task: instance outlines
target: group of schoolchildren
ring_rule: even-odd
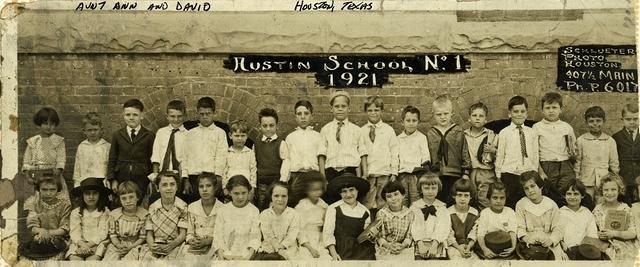
[[[346,91],[335,91],[329,101],[334,118],[318,132],[312,128],[313,105],[302,99],[293,106],[297,127],[284,138],[277,134],[278,114],[268,107],[258,112],[261,135],[250,149],[246,146],[249,128],[244,121],[232,121],[228,134],[214,124],[215,101],[205,96],[197,102],[198,127],[187,130],[183,124],[186,108],[182,100],[169,101],[166,112],[169,125],[153,133],[141,125],[144,107],[137,98],[124,102],[123,115],[126,126],[114,132],[110,143],[101,138],[103,129],[98,115],[90,112],[82,122],[87,139],[78,146],[73,175],[74,189],[68,190],[61,174],[65,164],[65,140],[53,132],[60,121],[54,108],[42,108],[33,118],[41,133],[27,140],[23,171],[33,172],[34,194],[24,203],[29,238],[19,246],[20,255],[34,259],[107,260],[201,259],[232,260],[287,260],[310,259],[339,260],[519,259],[534,260],[599,259],[634,260],[640,245],[638,240],[640,207],[637,203],[640,184],[640,142],[637,105],[624,105],[622,112],[623,129],[611,137],[602,131],[606,113],[600,106],[589,107],[583,115],[589,131],[576,139],[571,125],[559,119],[563,108],[562,96],[554,92],[545,94],[541,101],[544,118],[531,127],[525,125],[529,108],[526,98],[517,95],[508,101],[509,125],[497,134],[485,127],[489,109],[481,102],[469,106],[469,129],[453,123],[453,101],[445,94],[433,101],[433,126],[424,134],[417,130],[422,115],[414,105],[401,110],[403,131],[399,135],[381,119],[384,108],[382,98],[372,95],[363,105],[369,121],[360,128],[348,119],[352,102]]]

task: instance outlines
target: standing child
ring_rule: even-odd
[[[565,203],[561,192],[564,192],[568,184],[576,179],[572,161],[576,160],[575,137],[573,127],[560,119],[563,106],[562,96],[558,93],[554,92],[548,92],[542,98],[542,111],[544,118],[532,126],[538,135],[539,161],[540,159],[539,171],[540,175],[546,183],[546,189],[550,198],[560,206]]]
[[[140,250],[146,238],[145,225],[148,215],[148,211],[137,205],[139,199],[141,195],[140,190],[136,184],[130,181],[127,181],[119,185],[117,192],[120,207],[110,212],[109,234],[110,242],[105,253],[104,260],[138,260],[140,255]]]
[[[79,186],[82,180],[91,177],[106,177],[107,173],[108,158],[111,144],[102,138],[102,123],[99,116],[96,112],[90,112],[82,119],[83,127],[83,131],[87,139],[81,142],[78,147],[75,159],[74,171],[73,175],[74,187]]]
[[[264,108],[259,113],[259,127],[262,134],[262,138],[255,142],[254,149],[256,155],[257,169],[257,186],[255,194],[257,207],[261,210],[267,209],[267,197],[266,190],[272,182],[278,181],[280,177],[288,175],[288,161],[287,156],[288,154],[286,142],[283,142],[282,138],[278,138],[277,131],[278,116],[275,110],[268,108]]]
[[[398,181],[393,181],[386,184],[381,193],[387,204],[377,214],[377,220],[381,221],[380,228],[380,234],[376,240],[376,259],[383,260],[408,260],[410,261],[414,259],[414,253],[412,245],[413,241],[410,230],[415,218],[412,210],[403,205],[406,193],[403,186]]]
[[[568,187],[565,192],[565,201],[567,205],[560,208],[560,215],[565,226],[564,231],[563,238],[560,244],[571,260],[574,260],[576,254],[577,248],[582,242],[585,237],[598,238],[595,218],[589,209],[581,205],[582,200],[586,195],[586,191],[585,187],[580,180],[575,180],[568,184]]]
[[[212,259],[214,251],[212,246],[216,217],[223,204],[216,200],[215,193],[218,192],[215,175],[211,173],[201,173],[198,179],[198,190],[201,198],[188,206],[189,218],[189,226],[187,230],[186,243],[183,249],[183,257],[189,259],[194,259],[208,260]]]
[[[227,183],[230,178],[237,175],[241,175],[249,179],[251,185],[254,189],[256,185],[256,169],[257,171],[255,153],[249,148],[245,146],[248,133],[248,128],[244,120],[238,120],[231,123],[230,128],[230,132],[229,134],[233,144],[228,149],[228,157],[223,175],[222,186],[224,189]],[[228,196],[228,192],[225,190],[224,196]],[[253,199],[253,195],[251,195],[249,199]]]
[[[479,215],[477,210],[469,205],[475,195],[475,188],[472,181],[465,179],[461,179],[454,183],[451,194],[454,200],[455,204],[448,208],[451,219],[451,230],[447,242],[449,246],[448,250],[449,258],[457,260],[462,259],[477,259],[477,256],[471,251],[476,242],[477,222]]]
[[[70,218],[71,224],[70,231],[71,243],[66,256],[71,260],[101,260],[105,253],[108,242],[109,220],[108,197],[112,191],[105,187],[102,179],[96,178],[87,178],[81,182],[80,186],[73,189],[71,192],[75,197],[81,197],[82,201],[79,207],[73,210]]]
[[[398,140],[399,161],[399,174],[398,179],[405,189],[405,198],[402,203],[408,207],[415,201],[419,199],[417,185],[418,179],[421,173],[415,169],[428,164],[431,160],[427,138],[423,133],[417,130],[418,125],[420,121],[420,110],[413,106],[407,106],[402,111],[402,125],[405,130],[397,136]]]
[[[506,187],[500,182],[496,182],[489,185],[487,196],[489,200],[489,208],[481,210],[477,225],[477,240],[480,249],[476,251],[481,257],[490,259],[495,258],[505,258],[510,257],[514,253],[516,246],[517,219],[516,214],[511,208],[505,207],[506,195]],[[494,251],[487,246],[485,238],[489,233],[502,232],[509,234],[511,238],[511,246],[501,251]]]
[[[62,185],[60,180],[52,173],[45,173],[37,182],[35,186],[39,194],[29,197],[24,204],[24,208],[28,213],[26,221],[28,232],[28,237],[26,242],[19,245],[19,253],[20,255],[33,260],[60,260],[64,258],[68,246],[67,242],[69,229],[69,219],[71,211],[71,205],[68,198],[61,195]]]
[[[298,246],[296,241],[300,231],[300,218],[296,210],[287,206],[289,189],[288,184],[282,181],[276,181],[271,184],[267,190],[267,194],[269,197],[270,207],[262,212],[259,217],[260,224],[263,240],[258,253],[254,256],[253,260],[294,260],[298,253]]]
[[[446,254],[447,240],[451,227],[451,220],[450,215],[444,203],[436,198],[440,190],[442,190],[442,183],[437,173],[428,172],[419,179],[418,186],[421,198],[413,203],[411,207],[414,213],[415,219],[411,229],[411,234],[415,242],[415,260],[444,259],[448,256]]]
[[[173,171],[180,172],[184,160],[185,138],[188,130],[183,126],[184,117],[186,112],[186,108],[184,102],[177,100],[172,100],[167,104],[166,111],[166,115],[169,125],[158,129],[153,145],[152,156],[151,154],[152,169],[153,173],[151,177],[154,181],[159,172],[168,171]],[[196,190],[196,188],[191,188],[189,183],[182,185],[184,191],[178,194],[188,191],[184,195],[189,197],[190,190]],[[187,174],[183,174],[181,177],[187,176]]]
[[[633,180],[640,175],[640,141],[638,104],[627,103],[622,110],[622,114],[623,128],[612,136],[616,142],[620,166],[620,175],[623,179],[626,188],[625,189],[624,202],[628,204],[632,204],[633,195],[633,191],[636,185],[633,184]]]
[[[598,238],[610,244],[605,253],[613,260],[635,260],[640,246],[638,243],[636,218],[632,214],[629,206],[620,200],[624,195],[625,186],[620,176],[610,173],[602,178],[600,186],[598,189],[602,195],[603,201],[595,207],[593,211],[598,229]],[[626,228],[612,229],[610,222],[617,222],[622,226],[626,226]],[[614,216],[618,218],[606,218],[610,216]]]
[[[538,138],[536,132],[531,128],[524,125],[527,115],[528,104],[525,98],[520,96],[514,96],[509,100],[508,107],[511,124],[505,128],[499,133],[498,140],[498,150],[496,155],[495,170],[497,178],[505,185],[507,194],[506,205],[511,208],[514,209],[517,202],[525,195],[520,184],[520,176],[523,172],[530,171],[537,171],[539,166],[539,159]]]
[[[143,195],[147,194],[147,189],[149,182],[148,176],[151,172],[151,159],[153,144],[155,138],[154,134],[141,125],[141,121],[144,115],[144,105],[139,99],[130,99],[125,102],[123,106],[123,116],[126,126],[114,132],[111,140],[112,142],[109,153],[109,159],[107,173],[107,179],[111,181],[111,189],[116,190],[119,183],[130,180],[137,184]]]
[[[584,116],[589,132],[583,134],[577,140],[577,154],[575,168],[576,177],[580,179],[586,188],[586,192],[597,202],[595,194],[596,188],[599,187],[601,178],[610,171],[618,173],[620,169],[619,165],[617,148],[615,140],[610,136],[602,132],[602,127],[605,120],[605,112],[600,106],[593,106],[586,110]]]
[[[493,131],[484,127],[487,120],[488,108],[484,103],[479,102],[469,106],[469,121],[471,124],[471,128],[464,131],[466,140],[468,145],[468,149],[472,168],[470,178],[474,185],[478,190],[478,202],[481,210],[489,205],[489,201],[486,195],[487,193],[488,185],[496,181],[496,177],[493,163],[495,159],[495,154],[497,150],[497,138]]]
[[[145,225],[146,235],[146,243],[142,248],[140,254],[141,259],[147,260],[168,259],[177,259],[180,249],[185,239],[188,226],[188,212],[186,203],[176,196],[178,185],[180,180],[177,174],[167,171],[159,174],[155,181],[161,197],[149,206],[149,215]]]
[[[564,231],[559,210],[556,203],[547,197],[542,195],[542,188],[544,183],[538,173],[534,171],[529,171],[521,174],[521,184],[526,195],[526,197],[517,202],[516,207],[517,223],[518,227],[517,234],[518,238],[523,242],[523,247],[528,247],[532,245],[539,245],[550,250],[553,254],[556,260],[566,260],[567,256],[563,251],[559,243],[562,240]]]
[[[261,236],[259,225],[259,211],[253,204],[249,203],[249,197],[252,187],[249,182],[244,176],[237,175],[230,178],[226,186],[232,200],[230,203],[226,203],[218,212],[215,223],[213,245],[217,257],[222,260],[249,260],[260,246]]]
[[[341,200],[330,205],[327,209],[325,217],[323,232],[323,240],[333,260],[375,260],[375,248],[373,243],[366,241],[362,243],[358,242],[357,238],[371,222],[370,214],[368,209],[357,200],[360,195],[365,195],[369,189],[369,183],[364,179],[358,177],[350,173],[346,173],[333,179],[329,182],[327,192],[333,200],[338,194]]]
[[[469,173],[471,166],[467,143],[462,128],[458,125],[452,122],[453,110],[452,102],[448,95],[440,95],[432,102],[435,124],[426,134],[433,162],[440,167],[440,178],[442,182],[442,187],[438,194],[438,199],[447,204],[453,203],[450,196],[452,185],[460,178],[469,178]]]
[[[325,190],[325,181],[321,174],[317,171],[309,171],[300,177],[301,181],[304,181],[303,187],[307,197],[299,201],[295,208],[301,218],[301,229],[298,238],[298,242],[302,248],[300,250],[300,259],[310,259],[315,258],[323,260],[332,259],[324,245],[322,238],[322,232],[325,214],[328,206],[321,198]]]
[[[198,199],[197,184],[199,175],[204,172],[215,173],[217,182],[216,188],[221,188],[222,178],[226,164],[227,156],[227,152],[229,147],[225,131],[218,127],[214,123],[214,119],[216,108],[215,101],[210,97],[201,97],[197,103],[197,114],[199,121],[199,125],[187,132],[185,146],[187,153],[185,153],[185,161],[182,167],[183,181],[188,179],[188,182],[183,182],[184,186],[188,184],[191,190],[187,195],[187,201],[194,201]],[[188,174],[188,177],[183,176]]]
[[[344,91],[335,91],[330,97],[331,112],[332,112],[334,119],[323,127],[320,132],[323,139],[323,144],[318,153],[319,165],[319,169],[328,182],[345,173],[350,173],[358,176],[356,168],[360,167],[360,173],[361,177],[368,177],[367,151],[365,140],[360,131],[360,128],[348,120],[348,116],[350,109],[350,98],[348,93]]]
[[[288,176],[282,176],[279,180],[287,182],[291,185],[291,193],[289,201],[292,206],[295,206],[299,200],[305,197],[305,181],[301,180],[301,177],[307,177],[302,174],[312,171],[319,171],[318,160],[318,152],[322,144],[322,136],[310,125],[313,120],[313,106],[308,100],[299,100],[294,107],[295,118],[297,125],[294,131],[288,134],[285,140],[288,148],[289,169],[281,173]]]

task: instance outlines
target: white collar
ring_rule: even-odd
[[[87,145],[97,146],[106,144],[108,142],[102,138],[100,138],[96,144],[92,143],[87,139],[84,140],[80,143]]]
[[[313,126],[308,126],[304,129],[302,129],[302,128],[298,126],[294,129],[301,131],[309,131],[313,130]]]
[[[241,151],[239,151],[235,150],[232,145],[228,148],[228,152],[232,152],[239,153],[237,152],[243,153],[248,152],[252,152],[252,150],[245,146],[244,145]]]
[[[278,135],[276,134],[274,134],[271,138],[270,136],[272,142],[273,141],[274,141],[278,139]],[[267,142],[266,141],[268,137],[264,135],[263,134],[261,139],[263,142]]]
[[[344,124],[345,125],[349,123],[349,122],[348,118],[346,118],[343,120],[342,121]],[[340,121],[334,118],[333,121],[337,125]]]
[[[328,204],[321,199],[320,198],[316,204],[315,204],[311,202],[308,198],[305,198],[301,200],[300,199],[299,204],[318,206],[326,209],[328,206]]]
[[[472,214],[476,216],[478,216],[478,211],[474,208],[470,206],[467,212],[467,213]],[[449,212],[452,213],[460,213],[456,210],[455,205],[451,205],[448,209]]]
[[[366,125],[368,126],[372,125],[376,127],[374,128],[378,128],[382,126],[383,126],[383,122],[384,121],[380,120],[376,123],[373,123],[369,121],[368,120]]]
[[[134,129],[136,134],[138,134],[140,131],[142,127],[142,125],[139,125]],[[131,130],[134,128],[132,128],[127,125],[126,127],[127,129],[127,133],[130,134],[131,134]]]

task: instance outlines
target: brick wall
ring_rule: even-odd
[[[44,105],[53,106],[61,115],[62,123],[57,132],[66,138],[68,160],[66,169],[72,170],[76,147],[83,139],[81,119],[86,112],[95,111],[103,114],[104,136],[108,141],[112,131],[123,125],[120,113],[122,103],[129,98],[139,97],[148,108],[144,125],[153,130],[165,125],[164,110],[167,101],[177,98],[185,100],[188,106],[187,118],[194,118],[197,98],[212,95],[218,104],[216,119],[227,122],[237,119],[246,119],[252,125],[257,125],[257,112],[264,107],[273,107],[280,113],[279,133],[283,134],[295,128],[292,106],[298,99],[308,99],[314,104],[316,130],[331,119],[328,101],[329,90],[318,87],[312,74],[236,74],[221,67],[226,55],[214,54],[20,54],[18,71],[19,81],[19,154],[23,154],[26,139],[38,132],[31,121],[34,113]],[[420,129],[424,131],[428,128],[432,117],[430,104],[434,97],[449,92],[454,100],[454,121],[468,127],[466,107],[477,101],[484,101],[490,108],[489,120],[507,118],[506,105],[508,99],[516,93],[527,97],[531,106],[529,118],[537,120],[542,118],[539,99],[547,90],[555,90],[557,57],[554,53],[490,54],[472,54],[465,56],[471,60],[471,68],[468,73],[423,75],[391,75],[390,79],[393,83],[382,88],[352,89],[352,120],[359,124],[367,122],[362,105],[367,96],[381,95],[386,103],[383,119],[399,132],[401,128],[399,114],[400,109],[409,104],[418,106],[423,113]],[[620,117],[621,103],[638,100],[635,94],[603,93],[573,93],[561,92],[565,97],[564,120],[573,125],[578,135],[587,131],[581,114],[591,105],[602,105],[609,118],[605,124],[605,132],[612,133],[621,127]],[[255,128],[250,136],[258,136]],[[628,64],[634,64],[635,59],[629,59]],[[72,177],[68,171],[66,177]]]

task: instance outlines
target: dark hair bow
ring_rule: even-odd
[[[424,220],[427,220],[430,214],[431,215],[436,216],[436,209],[432,204],[421,209],[422,212],[424,216]]]

